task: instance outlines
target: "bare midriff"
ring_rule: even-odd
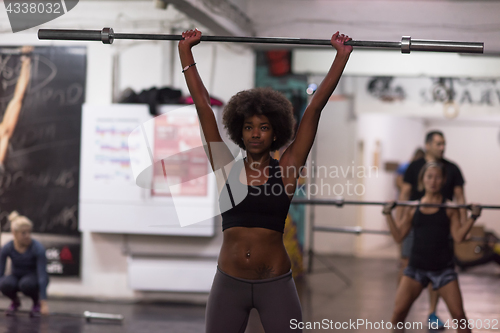
[[[218,261],[219,268],[224,272],[235,277],[252,280],[265,279],[282,275],[290,271],[291,267],[291,263],[285,248],[283,241],[283,233],[269,229],[261,228],[233,227],[224,231],[223,242]]]

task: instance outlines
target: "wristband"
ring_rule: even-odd
[[[31,59],[32,55],[32,53],[30,52],[28,53],[21,53],[21,57],[19,58],[23,61],[24,60]]]
[[[396,202],[392,202],[391,206],[391,210],[390,211],[386,213],[385,210],[385,206],[383,212],[382,210],[383,215],[390,215],[392,214],[392,210],[396,207],[397,203]]]
[[[197,64],[195,63],[192,64],[187,66],[183,68],[182,73],[183,73],[191,67]]]

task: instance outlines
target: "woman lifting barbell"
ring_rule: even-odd
[[[270,153],[286,145],[293,136],[294,121],[291,103],[281,94],[270,89],[257,88],[240,92],[231,98],[224,110],[223,121],[232,141],[247,152],[244,162],[239,164],[233,162],[233,156],[222,140],[210,103],[209,96],[197,71],[191,49],[200,42],[201,32],[195,29],[182,33],[184,39],[178,44],[181,63],[187,84],[194,101],[207,144],[207,153],[213,170],[223,172],[228,169],[229,174],[221,191],[219,202],[229,201],[233,208],[225,211],[221,206],[224,237],[218,261],[218,267],[209,297],[206,313],[206,332],[244,333],[251,308],[257,309],[266,332],[291,332],[291,319],[302,321],[301,308],[291,270],[291,263],[283,243],[283,230],[290,203],[294,193],[300,169],[305,163],[315,137],[321,112],[338,83],[353,47],[343,44],[351,39],[336,32],[331,39],[331,44],[337,51],[333,64],[305,111],[294,141],[287,147],[279,161],[271,158]],[[239,204],[235,195],[243,187],[249,191]],[[280,170],[287,170],[285,175]]]
[[[458,332],[470,332],[463,306],[462,298],[453,261],[453,250],[449,245],[449,238],[450,234],[455,242],[462,242],[481,212],[481,205],[471,205],[472,214],[462,226],[460,221],[458,210],[454,208],[417,207],[407,206],[400,221],[395,222],[392,216],[392,210],[396,205],[395,201],[384,206],[383,212],[387,217],[387,221],[392,235],[399,244],[413,227],[415,236],[414,243],[410,256],[409,264],[405,271],[397,290],[395,306],[391,320],[394,328],[404,321],[412,305],[423,289],[431,282],[445,302],[453,318],[457,324]],[[420,202],[424,204],[443,204],[445,200],[440,192],[446,176],[444,165],[437,162],[428,162],[421,170],[419,176],[419,187],[426,191]]]

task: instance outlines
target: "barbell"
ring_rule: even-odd
[[[338,207],[342,207],[345,205],[377,205],[384,206],[391,202],[362,201],[351,200],[346,200],[342,197],[335,199],[294,199],[290,202],[293,204],[325,205],[334,205]],[[418,201],[395,201],[396,206],[426,207],[450,208],[457,209],[464,208],[471,209],[471,205],[464,204],[446,203],[442,204],[426,203],[422,203]],[[480,205],[484,209],[500,209],[500,206],[494,205]]]
[[[400,49],[402,53],[408,53],[415,51],[450,52],[467,53],[483,53],[484,49],[484,42],[465,42],[413,39],[409,36],[403,36],[400,42],[374,41],[364,41],[352,40],[345,42],[345,45],[350,45],[354,47],[359,47],[383,49]],[[124,33],[115,33],[112,28],[107,27],[100,30],[75,30],[53,29],[39,29],[37,37],[41,40],[61,40],[84,41],[100,41],[105,44],[112,44],[115,39],[144,40],[181,40],[184,38],[180,35],[164,34],[146,34]],[[330,39],[324,39],[285,38],[277,37],[249,37],[227,36],[204,36],[201,37],[201,41],[222,42],[251,43],[278,44],[303,45],[331,46]]]
[[[391,232],[387,230],[365,229],[359,226],[355,226],[335,227],[319,226],[315,226],[314,231],[330,232],[337,233],[345,233],[358,235],[365,234],[391,235]],[[489,243],[489,242],[496,243],[500,243],[500,240],[497,239],[493,241],[486,237],[481,237],[471,236],[464,241],[473,241]]]
[[[90,322],[93,320],[100,320],[113,322],[120,323],[124,320],[124,316],[120,314],[97,313],[97,312],[84,311],[84,313],[82,314],[70,313],[52,312],[47,316],[54,317],[64,317],[83,318],[86,322]],[[21,313],[30,314],[30,311],[24,310],[19,310],[15,312]],[[4,309],[0,309],[0,312],[8,312]]]

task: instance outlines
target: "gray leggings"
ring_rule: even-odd
[[[249,280],[233,277],[223,272],[218,267],[209,297],[206,310],[206,333],[243,333],[246,328],[251,308],[256,308],[259,313],[263,327],[267,333],[296,332],[302,332],[302,330],[291,329],[290,321],[295,318],[297,323],[302,321],[302,315],[300,303],[291,271],[283,275],[269,279],[257,280]]]

